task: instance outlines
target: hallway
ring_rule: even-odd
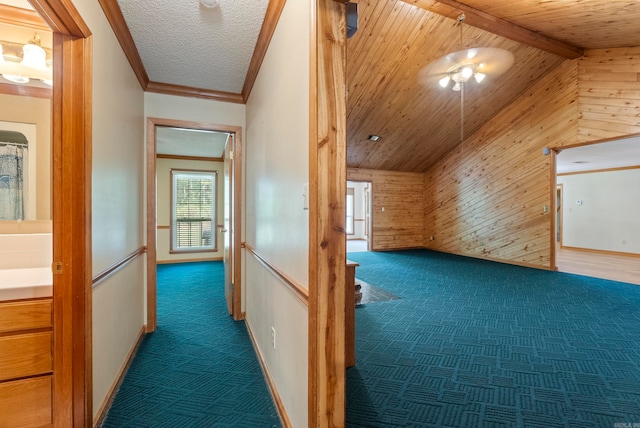
[[[281,427],[280,422],[246,329],[244,322],[235,322],[227,314],[223,292],[223,262],[200,262],[158,266],[157,285],[158,329],[144,339],[107,415],[102,428],[127,427]]]

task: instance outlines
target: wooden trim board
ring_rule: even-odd
[[[53,95],[52,89],[29,86],[9,84],[5,83],[0,83],[0,94],[21,96],[39,98],[47,99],[51,99]]]
[[[309,294],[307,289],[279,269],[273,264],[260,254],[250,245],[245,242],[242,246],[259,261],[264,266],[288,286],[289,288],[300,301],[308,307]]]
[[[256,342],[254,334],[249,323],[245,321],[245,325],[249,334],[250,339],[259,362],[269,390],[274,402],[283,427],[288,428],[292,428],[292,425],[281,397],[280,396],[276,385],[266,363],[265,359]]]
[[[167,154],[157,154],[156,157],[160,159],[186,160],[195,161],[221,162],[225,161],[223,157],[212,157],[190,156],[177,155]]]
[[[140,255],[147,251],[145,246],[141,246],[136,250],[126,256],[93,277],[92,283],[92,287],[94,288],[101,284],[136,258]]]
[[[560,248],[570,250],[600,254],[607,255],[622,256],[629,257],[640,258],[640,254],[636,253],[614,251],[595,249],[577,247],[567,246],[561,245]]]

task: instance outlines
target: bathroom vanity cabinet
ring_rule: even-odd
[[[0,428],[35,427],[52,426],[52,381],[53,370],[52,347],[52,298],[43,298],[0,302]]]

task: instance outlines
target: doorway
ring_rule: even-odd
[[[347,252],[363,252],[372,250],[371,239],[371,219],[372,183],[368,181],[352,181],[347,181],[346,198],[346,226]]]
[[[556,149],[553,186],[555,209],[553,219],[556,224],[552,229],[552,250],[555,250],[557,271],[565,272],[637,284],[640,277],[640,265],[637,260],[640,255],[640,244],[635,238],[640,231],[640,221],[635,214],[640,206],[637,197],[640,180],[640,135],[632,135],[610,140],[602,140]]]
[[[208,244],[220,240],[219,246],[224,247],[225,277],[225,295],[230,315],[237,320],[243,319],[240,269],[241,231],[241,167],[242,163],[241,150],[241,128],[232,126],[158,118],[147,118],[147,236],[147,332],[153,332],[157,325],[156,298],[156,272],[158,261],[159,242],[158,237],[160,233],[169,233],[171,229],[170,225],[158,224],[158,185],[157,181],[158,159],[167,156],[161,152],[168,150],[161,147],[159,136],[167,130],[205,134],[213,132],[224,136],[222,156],[216,159],[224,163],[223,177],[219,177],[219,187],[224,186],[225,202],[228,208],[222,224],[209,219],[208,234],[203,230],[198,237]],[[180,155],[183,161],[197,161],[199,156],[190,156]],[[212,158],[201,159],[199,160],[211,160]],[[183,260],[188,256],[182,255]]]

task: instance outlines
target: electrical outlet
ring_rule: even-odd
[[[272,326],[271,329],[271,342],[273,349],[276,349],[276,332],[275,327]]]

